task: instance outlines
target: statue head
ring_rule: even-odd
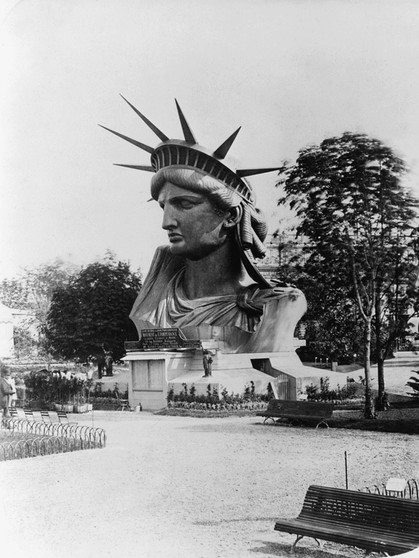
[[[153,198],[164,205],[165,201],[160,197],[167,198],[168,185],[185,190],[196,196],[204,196],[211,206],[214,219],[214,226],[218,231],[218,237],[222,239],[223,235],[234,238],[242,261],[250,277],[262,286],[269,287],[269,283],[262,277],[254,264],[254,258],[262,258],[265,254],[263,243],[267,233],[266,222],[262,214],[255,206],[255,196],[246,176],[277,170],[277,168],[255,169],[236,169],[226,162],[226,156],[240,129],[238,129],[213,152],[207,150],[198,144],[177,102],[177,108],[185,139],[179,140],[170,139],[153,124],[129,102],[124,99],[135,112],[153,131],[162,141],[157,147],[153,148],[105,127],[107,130],[151,154],[151,165],[119,165],[126,167],[155,173],[151,182],[151,193]],[[173,241],[172,246],[173,252],[186,257],[193,257],[192,252],[182,251],[181,243],[172,235]],[[162,228],[170,228],[166,223]],[[215,217],[218,213],[219,224]],[[214,236],[211,241],[216,241]]]
[[[164,208],[163,228],[168,231],[173,253],[196,259],[205,256],[208,250],[215,249],[229,238],[236,243],[239,251],[243,251],[242,239],[246,235],[245,226],[250,227],[251,237],[257,236],[261,245],[266,235],[266,225],[263,215],[251,204],[247,203],[233,190],[226,187],[222,182],[199,170],[175,167],[167,167],[159,170],[153,177],[151,183],[151,196]],[[196,244],[200,239],[201,249],[194,254],[180,251],[180,243],[176,242],[176,231],[179,218],[183,225],[187,224],[191,227],[190,236],[194,238]],[[263,251],[259,249],[252,254],[260,257]],[[184,223],[189,219],[194,219],[194,223]]]

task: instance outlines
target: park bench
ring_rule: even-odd
[[[274,530],[298,535],[292,547],[295,551],[296,544],[304,537],[312,537],[320,544],[317,539],[321,539],[364,549],[368,552],[381,552],[388,556],[410,551],[419,547],[419,502],[412,500],[342,489],[312,485],[308,488],[300,515],[295,519],[279,519],[275,525]]]
[[[256,414],[265,417],[264,424],[270,419],[275,423],[280,421],[277,419],[286,419],[292,424],[300,422],[306,422],[314,419],[318,421],[316,427],[317,428],[321,425],[328,427],[327,419],[331,417],[333,412],[333,403],[306,401],[298,401],[271,399],[268,404],[267,410]]]

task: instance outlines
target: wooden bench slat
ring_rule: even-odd
[[[327,425],[326,419],[332,416],[334,406],[332,403],[305,401],[297,401],[287,400],[271,399],[268,404],[266,411],[257,413],[257,416],[261,416],[265,417],[265,423],[268,419],[283,418],[287,419],[304,420],[311,419],[316,420],[321,419],[317,426],[322,422],[323,422]]]
[[[295,523],[286,524],[278,521],[275,525],[275,530],[315,538],[327,540],[351,546],[356,546],[372,550],[392,549],[398,552],[411,550],[417,548],[418,544],[417,538],[411,538],[393,537],[392,534],[385,531],[376,532],[372,532],[371,529],[361,532],[357,529],[343,529],[321,526],[310,526],[296,520]]]
[[[352,531],[362,533],[371,534],[371,526],[365,525],[366,526],[341,523],[337,522],[317,521],[316,522],[298,519],[292,520],[280,520],[276,523],[281,523],[283,522],[288,524],[303,526],[310,529],[315,529],[319,528],[323,529],[332,529],[334,530],[339,529],[347,531]],[[393,529],[389,529],[385,527],[381,528],[374,527],[374,533],[377,534],[388,536],[402,540],[408,539],[417,540],[417,533],[413,532],[401,532]]]
[[[287,532],[298,535],[294,547],[300,538],[304,536],[323,539],[359,547],[367,550],[400,552],[414,549],[419,547],[419,502],[405,499],[341,489],[311,485],[307,491],[300,515],[295,519],[286,519],[278,520],[275,525],[275,530]]]

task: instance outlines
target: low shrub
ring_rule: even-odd
[[[206,394],[197,395],[194,383],[189,388],[186,383],[182,383],[182,390],[176,395],[173,388],[169,389],[167,397],[167,407],[171,409],[181,409],[213,411],[254,410],[261,410],[266,409],[268,401],[273,397],[272,387],[269,383],[265,394],[256,394],[254,382],[253,381],[245,385],[243,393],[239,394],[229,393],[227,389],[223,388],[220,394],[216,386],[212,386],[208,383]]]
[[[305,387],[307,398],[308,400],[332,402],[334,403],[354,400],[359,398],[360,385],[358,383],[347,381],[346,385],[340,387],[339,385],[334,389],[330,389],[330,381],[328,377],[320,378],[320,389],[312,384]]]
[[[94,397],[90,400],[93,406],[93,410],[117,410],[121,407],[118,401],[115,397]]]

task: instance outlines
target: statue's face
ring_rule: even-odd
[[[177,186],[167,181],[159,193],[158,202],[164,212],[162,228],[167,230],[172,253],[193,260],[198,260],[210,254],[225,242],[227,237],[227,230],[222,226],[230,212],[218,210],[212,202],[206,195],[188,190]]]

